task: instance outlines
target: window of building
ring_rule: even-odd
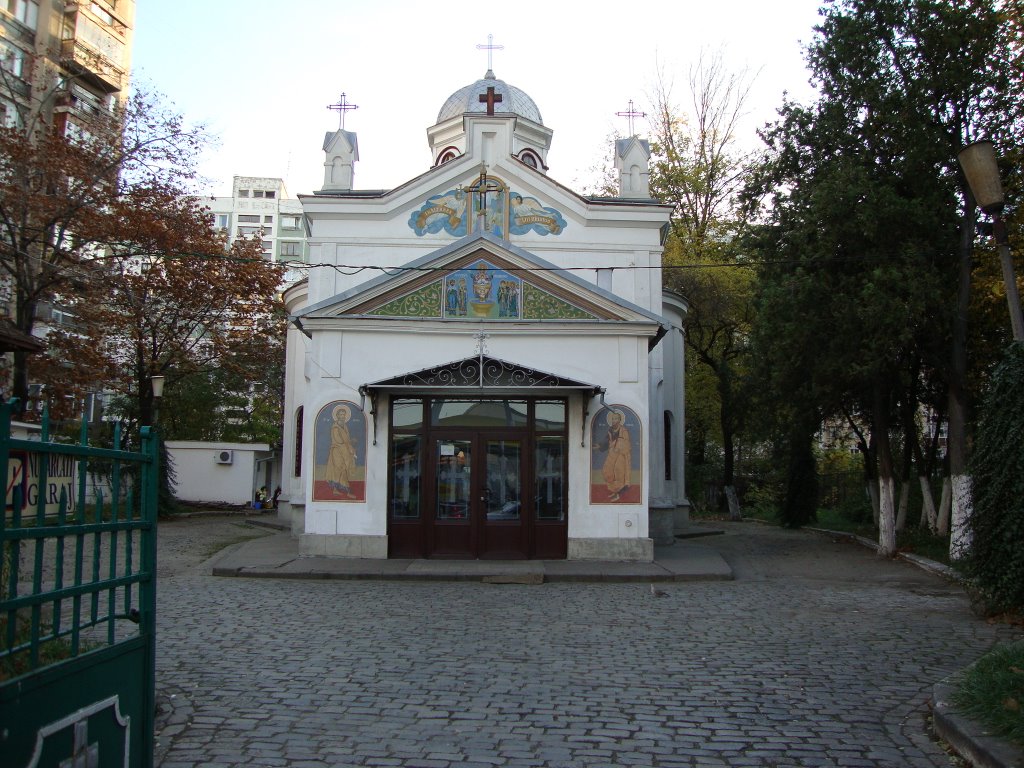
[[[273,216],[271,215],[265,215],[263,218],[263,222],[266,224],[272,224],[273,222]]]
[[[237,216],[240,223],[245,223],[249,224],[256,223],[256,224],[260,223],[260,215],[243,215],[245,214]]]
[[[458,151],[452,148],[448,148],[440,155],[437,161],[436,165],[440,165],[450,161],[458,157]]]
[[[295,420],[294,469],[293,473],[295,477],[301,477],[302,473],[302,449],[303,417],[304,409],[301,405],[297,410]]]
[[[35,0],[4,0],[4,5],[8,11],[15,19],[31,29],[36,31],[38,24],[38,15],[39,3]]]
[[[114,63],[119,67],[123,65],[125,59],[126,47],[122,41],[110,33],[109,29],[86,16],[79,14],[75,34],[76,40],[80,40]]]
[[[263,198],[264,196],[264,190],[253,190],[251,195],[255,198]]]
[[[265,252],[270,252],[273,247],[273,242],[269,240],[262,240],[262,247]]]
[[[240,226],[238,229],[238,235],[242,237],[248,237],[252,236],[256,234],[262,234],[262,227]]]
[[[247,189],[238,189],[237,196],[241,198],[248,198],[250,195],[250,191]]]
[[[280,245],[280,255],[283,257],[300,257],[302,252],[301,246],[301,242],[295,241],[282,241]]]
[[[673,460],[672,453],[672,417],[671,412],[666,410],[663,415],[664,431],[664,472],[665,480],[670,481],[673,479],[672,472],[672,464]]]
[[[26,59],[26,53],[15,46],[10,44],[2,39],[0,39],[0,67],[15,77],[19,78],[23,78]]]
[[[276,192],[272,190],[269,190],[265,192],[265,197],[269,199],[277,198],[276,197]]]
[[[520,155],[520,159],[523,163],[532,168],[539,168],[540,164],[538,156],[534,153],[528,150],[524,150]]]
[[[282,228],[289,229],[298,229],[300,225],[300,216],[286,215],[281,217],[280,223]]]

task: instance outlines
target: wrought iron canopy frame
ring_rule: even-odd
[[[454,395],[474,395],[490,397],[505,395],[560,395],[573,392],[591,396],[582,398],[583,430],[581,437],[581,446],[585,445],[586,418],[591,398],[602,397],[606,390],[602,387],[535,370],[482,354],[478,356],[405,374],[389,379],[362,385],[359,389],[361,395],[370,399],[370,411],[373,427],[373,444],[377,445],[377,409],[378,397],[381,392],[393,394]]]

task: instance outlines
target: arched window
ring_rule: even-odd
[[[524,150],[520,153],[519,158],[523,163],[532,168],[537,169],[541,167],[540,159],[535,153],[530,150]]]
[[[448,147],[440,154],[435,164],[435,167],[455,159],[461,155],[455,147]]]
[[[669,481],[672,480],[672,416],[670,411],[666,410],[664,413],[664,466],[665,480]]]
[[[302,471],[302,453],[303,421],[304,407],[300,406],[296,411],[295,432],[294,457],[294,477],[301,477]]]

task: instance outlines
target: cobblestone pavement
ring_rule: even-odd
[[[859,545],[747,523],[726,525],[726,535],[702,541],[722,552],[737,576],[733,582],[659,584],[668,595],[658,598],[646,584],[571,584],[516,585],[353,581],[287,581],[214,578],[206,560],[221,544],[260,534],[229,519],[205,518],[160,524],[158,672],[158,763],[162,768],[390,766],[430,768],[512,766],[948,766],[954,763],[928,733],[927,706],[931,685],[975,660],[996,641],[1016,638],[1019,632],[975,619],[960,588],[903,563],[883,561]]]

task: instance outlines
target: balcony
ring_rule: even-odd
[[[107,93],[121,91],[126,87],[128,78],[126,71],[92,47],[77,39],[62,40],[61,50],[63,66],[73,75],[80,77],[90,84]]]

